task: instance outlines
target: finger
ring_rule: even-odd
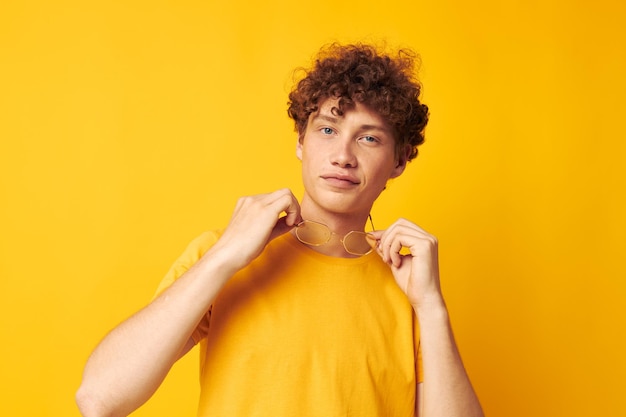
[[[391,248],[394,242],[393,236],[387,234],[380,240],[378,249],[384,262],[388,264],[392,264],[392,250]]]
[[[388,256],[391,264],[396,267],[400,267],[402,263],[402,256],[400,252],[403,246],[403,244],[400,236],[396,236],[396,238],[391,241],[389,248]]]
[[[404,247],[409,247],[415,239],[416,240],[421,233],[410,227],[400,224],[394,224],[385,232],[381,238],[380,244],[385,262],[389,263],[396,267],[400,266],[404,257],[401,252]]]
[[[302,221],[301,214],[301,210],[300,205],[298,201],[295,197],[290,190],[289,195],[290,201],[288,206],[283,210],[286,214],[285,221],[288,226],[294,226]]]
[[[300,206],[297,199],[289,189],[282,189],[272,194],[275,199],[271,204],[272,204],[278,212],[286,212],[285,220],[285,224],[289,226],[293,226],[297,224],[301,221],[300,212]]]
[[[267,241],[270,241],[290,231],[293,227],[293,226],[288,225],[286,222],[286,217],[280,217],[274,226],[270,233],[269,240]]]
[[[379,244],[379,239],[378,239],[373,235],[371,233],[367,233],[365,237],[366,241],[372,249],[377,249],[377,248]]]
[[[385,230],[376,230],[374,231],[368,232],[367,234],[371,236],[376,240],[379,241],[382,237],[385,232]]]
[[[377,230],[367,233],[368,238],[367,240],[370,245],[379,255],[386,264],[388,262],[385,256],[385,242],[384,238],[386,234],[386,230]]]
[[[382,252],[383,258],[384,261],[390,264],[393,264],[397,266],[398,259],[394,258],[394,252],[399,252],[402,247],[402,243],[398,241],[398,236],[401,228],[396,222],[387,229],[384,232],[380,238],[379,246]]]
[[[418,226],[406,219],[400,218],[385,230],[379,230],[370,233],[379,240],[378,244],[379,252],[385,262],[396,264],[402,259],[400,255],[396,256],[393,254],[398,254],[403,247],[409,247],[419,239],[431,237],[428,233]]]
[[[378,231],[374,231],[366,233],[366,240],[369,245],[372,249],[377,250],[380,244],[380,240],[383,234],[384,230],[380,230]]]
[[[263,206],[271,203],[276,200],[276,197],[272,197],[273,193],[269,194],[261,194],[250,196],[243,196],[238,199],[236,203],[235,207],[233,211],[233,217],[239,213],[244,212],[257,205]]]

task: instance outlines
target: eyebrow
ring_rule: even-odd
[[[339,121],[339,119],[335,117],[323,114],[318,113],[313,116],[312,121],[316,121],[316,120],[320,119],[333,123],[338,123]]]

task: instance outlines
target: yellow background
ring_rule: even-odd
[[[204,230],[224,226],[238,196],[289,187],[301,195],[293,129],[285,105],[294,67],[307,64],[319,46],[330,41],[387,40],[391,46],[411,46],[421,53],[424,97],[433,114],[419,158],[388,189],[372,211],[377,228],[384,228],[399,216],[410,218],[440,238],[443,283],[460,349],[488,416],[624,416],[626,270],[624,266],[626,154],[624,129],[626,56],[623,2],[615,1],[378,1],[374,2],[108,1],[4,1],[0,7],[0,299],[2,416],[78,416],[73,399],[87,354],[108,330],[148,301],[165,271],[190,240]],[[159,392],[136,416],[194,416],[196,394],[196,353],[179,362]]]

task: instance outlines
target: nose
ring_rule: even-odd
[[[355,142],[349,139],[343,138],[339,138],[335,141],[335,145],[333,148],[330,156],[331,160],[331,163],[335,166],[353,168],[357,166],[357,160],[354,147],[355,146]]]

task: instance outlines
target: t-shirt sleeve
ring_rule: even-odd
[[[192,241],[190,243],[185,250],[174,263],[160,283],[154,296],[156,298],[178,279],[188,271],[217,241],[222,234],[218,231],[212,231],[203,233]],[[210,313],[211,309],[209,309],[192,334],[192,338],[196,344],[203,338],[206,337],[209,326]]]

